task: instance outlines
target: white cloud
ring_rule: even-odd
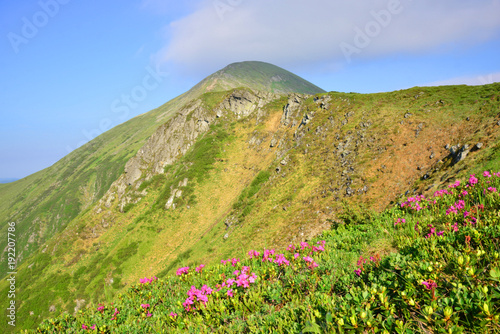
[[[470,46],[498,36],[500,31],[500,6],[498,0],[483,0],[473,1],[459,0],[421,1],[401,0],[375,0],[370,2],[361,0],[342,1],[320,0],[203,0],[191,14],[171,23],[166,29],[168,43],[156,56],[157,61],[196,71],[203,68],[218,68],[235,61],[250,60],[260,60],[287,66],[299,66],[304,64],[320,62],[324,65],[335,68],[348,64],[346,54],[353,60],[368,59],[398,53],[419,54],[462,46]],[[358,28],[368,36],[356,38]],[[375,13],[393,13],[380,17],[377,22]]]
[[[497,73],[492,73],[474,76],[466,76],[453,78],[440,81],[433,82],[425,85],[426,86],[432,86],[453,85],[459,85],[463,84],[472,86],[475,85],[480,85],[489,84],[497,82],[500,82],[500,72],[495,72]]]

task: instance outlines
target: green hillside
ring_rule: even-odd
[[[108,313],[110,303],[134,303],[138,301],[130,288],[141,278],[155,276],[172,283],[177,291],[165,306],[185,292],[172,276],[179,267],[215,264],[222,259],[244,258],[250,249],[284,249],[289,245],[314,240],[322,233],[331,250],[322,263],[330,274],[351,271],[360,255],[378,252],[381,258],[393,253],[404,253],[407,245],[395,236],[410,237],[411,229],[389,233],[388,228],[393,222],[384,210],[403,200],[404,195],[424,194],[430,196],[458,179],[468,179],[469,174],[500,170],[500,85],[427,87],[378,94],[322,93],[306,82],[291,78],[283,81],[269,80],[277,75],[285,79],[285,71],[264,63],[249,62],[230,65],[164,106],[129,121],[90,142],[50,168],[14,183],[0,186],[2,199],[13,198],[12,203],[0,203],[0,213],[9,221],[16,221],[21,234],[18,249],[24,251],[17,274],[18,327],[35,329],[44,318],[67,312],[69,320],[76,309],[91,305],[84,321],[97,321],[96,304],[105,303]],[[283,309],[290,317],[294,332],[300,332],[307,323],[301,323],[295,305],[309,302],[296,297],[296,292],[308,285],[314,291],[320,276],[304,276],[300,289],[284,298],[280,279],[290,278],[290,271],[275,277],[263,266],[272,282],[263,286],[270,295],[256,302],[263,311]],[[314,318],[307,319],[312,327],[328,328],[335,308],[322,310],[315,308],[319,301],[313,300],[311,306]],[[246,312],[235,311],[227,321],[235,331],[248,325]],[[317,95],[281,94],[283,88],[268,86],[277,82],[286,83],[291,91],[308,88]],[[154,318],[154,324],[144,321],[149,330],[172,320]],[[120,326],[139,326],[139,320],[129,315]],[[279,325],[275,320],[257,318],[253,326],[269,320],[270,327]],[[354,275],[345,284],[364,288]],[[219,314],[211,323],[214,329],[223,326]],[[0,293],[7,294],[8,286],[5,280],[0,283]],[[214,279],[223,272],[217,267],[211,267]],[[26,247],[33,231],[37,242]],[[381,310],[366,310],[377,319]],[[72,320],[72,326],[93,325]],[[496,226],[496,219],[490,218],[487,225]],[[198,328],[187,319],[186,328]],[[100,321],[97,326],[116,326]],[[162,282],[155,292],[164,291]],[[128,295],[118,301],[120,292]],[[497,265],[492,258],[486,265]],[[303,265],[296,270],[307,273]]]
[[[181,107],[205,92],[205,88],[198,86],[161,106],[145,114],[136,117],[110,130],[72,152],[52,166],[18,181],[7,184],[0,184],[0,221],[15,221],[17,225],[18,262],[22,262],[60,231],[64,230],[73,219],[86,210],[91,208],[108,190],[112,183],[123,173],[126,162],[144,145],[147,139],[159,126],[167,121]],[[231,74],[231,83],[257,89],[264,87],[274,76],[280,75],[288,80],[280,83],[281,90],[288,92],[321,89],[290,73],[271,64],[253,62],[233,64],[242,71],[226,71],[231,65],[212,76],[220,76],[226,72]],[[249,67],[259,72],[259,77],[246,78]],[[7,270],[4,266],[0,270],[0,277],[4,276]],[[7,240],[0,240],[0,246],[3,250]],[[6,230],[7,226],[3,225],[0,230],[3,234]],[[4,251],[1,259],[5,259]]]

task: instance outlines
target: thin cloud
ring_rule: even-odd
[[[413,1],[409,0],[341,1],[317,0],[313,1],[293,0],[231,0],[212,0],[201,2],[193,13],[169,24],[166,28],[167,44],[154,57],[160,63],[167,63],[196,71],[200,69],[221,67],[231,62],[246,60],[261,60],[286,66],[298,66],[316,62],[329,63],[331,67],[345,66],[352,60],[366,60],[398,53],[419,54],[472,45],[498,37],[500,30],[499,1],[484,0],[474,1],[441,0],[437,2],[429,0]],[[346,58],[346,45],[353,47],[350,54]],[[364,41],[358,35],[359,29],[366,35]]]
[[[475,76],[467,76],[452,78],[444,80],[434,82],[424,85],[427,86],[431,86],[454,85],[461,85],[463,84],[472,86],[479,85],[489,84],[497,82],[500,82],[500,72],[495,72],[497,73],[492,73],[479,75]]]

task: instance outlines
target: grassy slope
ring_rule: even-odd
[[[153,277],[149,282],[136,282],[114,301],[91,305],[75,317],[68,314],[44,322],[39,328],[40,333],[66,332],[71,333],[87,328],[100,333],[122,332],[159,333],[371,333],[497,333],[500,329],[500,260],[499,256],[500,220],[496,212],[500,207],[500,173],[467,179],[454,188],[445,188],[428,198],[408,198],[403,207],[397,206],[378,214],[371,213],[365,217],[350,215],[345,223],[337,224],[309,242],[291,245],[285,250],[250,252],[252,256],[202,268],[192,266],[186,270],[159,280]],[[450,205],[455,205],[459,211],[449,214]],[[463,202],[463,208],[457,207],[458,200]]]
[[[342,199],[352,206],[363,204],[379,210],[385,207],[401,193],[416,186],[425,189],[447,182],[446,174],[461,176],[467,169],[498,168],[498,126],[499,84],[480,87],[457,86],[433,88],[417,88],[396,92],[371,95],[330,93],[330,105],[323,109],[311,98],[305,102],[303,112],[311,114],[314,119],[295,134],[297,128],[282,128],[279,123],[286,98],[266,106],[267,116],[257,124],[255,118],[222,121],[198,142],[181,162],[171,167],[164,178],[158,177],[147,187],[148,195],[124,215],[115,210],[95,215],[90,212],[85,213],[47,245],[47,251],[22,264],[20,270],[24,283],[20,288],[20,299],[25,302],[18,311],[25,327],[33,327],[46,314],[51,303],[72,313],[76,298],[98,301],[112,298],[113,294],[146,275],[166,276],[178,266],[209,263],[221,258],[242,256],[250,248],[274,247],[311,238],[342,217]],[[163,205],[171,185],[184,178],[187,172],[191,178],[201,175],[196,184],[185,190],[197,198],[182,197],[176,210],[164,211]],[[448,168],[444,144],[472,143],[482,141],[486,148],[470,154],[466,161]],[[349,164],[342,166],[337,147],[346,140],[346,136],[356,136],[359,145],[351,149]],[[344,198],[345,190],[342,174],[348,175],[353,189],[370,188],[367,194]],[[274,154],[285,147],[289,149],[285,155],[289,163],[282,166]],[[276,134],[284,144],[281,148],[270,148],[269,143]],[[253,182],[261,171],[268,171],[269,181]],[[247,141],[255,135],[263,140],[261,146],[250,146]],[[420,180],[426,171],[433,171],[430,179]],[[215,145],[208,156],[198,154]],[[423,130],[415,137],[418,124],[423,124]],[[48,281],[53,282],[53,288],[45,289]],[[360,126],[361,122],[371,123],[367,128]],[[283,169],[279,174],[274,171],[278,165]],[[35,311],[35,316],[29,317],[29,311]],[[353,111],[344,124],[346,114]],[[103,229],[103,221],[111,226]],[[413,115],[404,118],[407,111]],[[226,219],[232,223],[228,229]]]
[[[18,260],[21,262],[70,223],[77,216],[98,201],[123,171],[125,164],[138,150],[157,127],[167,121],[171,114],[183,105],[207,91],[206,85],[197,85],[189,91],[160,107],[126,122],[110,130],[69,154],[52,166],[16,182],[0,186],[0,221],[15,221],[17,225],[17,238]],[[280,82],[278,91],[291,92],[321,92],[322,90],[289,72],[270,64],[258,62],[232,64],[222,71],[231,75],[230,79],[221,77],[221,73],[217,72],[213,76],[220,77],[219,82],[223,86],[244,86],[256,89],[266,89],[271,77],[279,75],[286,79],[286,82]],[[6,274],[6,268],[2,267],[0,271],[0,278]],[[0,246],[3,250],[7,241],[1,239]],[[210,91],[219,91],[221,87],[210,87]],[[7,226],[3,225],[0,230],[3,235]],[[2,252],[2,258],[7,256]]]

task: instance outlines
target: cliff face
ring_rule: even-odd
[[[247,90],[235,90],[228,94],[216,108],[209,109],[201,99],[196,99],[178,111],[173,117],[154,132],[143,147],[139,149],[138,153],[126,163],[124,173],[112,185],[110,189],[100,201],[96,210],[97,214],[103,211],[103,207],[110,208],[114,200],[118,200],[118,206],[122,212],[125,206],[133,201],[137,203],[146,193],[137,191],[142,182],[149,180],[155,175],[163,173],[166,166],[171,165],[186,153],[196,140],[200,136],[207,132],[211,124],[220,118],[224,118],[228,113],[238,119],[262,113],[262,107],[280,95],[270,93]],[[185,187],[188,180],[183,181]]]

